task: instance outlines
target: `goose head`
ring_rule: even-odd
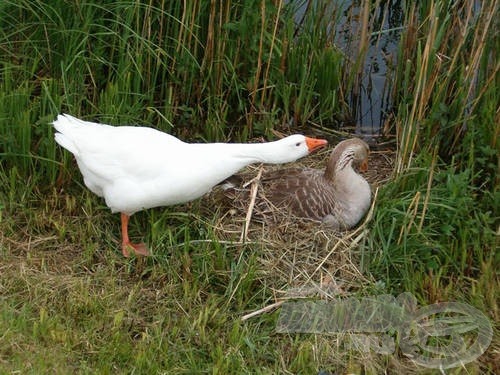
[[[307,137],[299,134],[295,134],[274,142],[270,142],[264,145],[269,145],[267,152],[263,152],[261,161],[275,164],[291,162],[308,155],[310,153],[328,144],[327,140]],[[267,148],[268,146],[263,146]]]
[[[369,147],[367,143],[357,138],[341,141],[333,150],[325,170],[325,177],[329,180],[333,181],[337,175],[347,172],[352,172],[353,168],[358,169],[364,172],[368,169],[368,163]]]

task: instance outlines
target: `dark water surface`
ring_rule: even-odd
[[[397,66],[397,52],[400,35],[404,21],[404,3],[400,0],[382,1],[380,7],[373,9],[369,17],[373,19],[373,30],[361,73],[359,84],[351,93],[350,102],[352,112],[356,125],[356,132],[360,134],[373,135],[379,134],[384,123],[392,108],[390,93],[392,86],[393,69]],[[358,2],[343,2],[347,4],[336,34],[336,42],[338,47],[351,58],[355,60],[358,53],[359,38],[361,34],[361,11]]]
[[[393,69],[397,64],[397,50],[402,28],[403,30],[405,2],[400,0],[390,0],[388,1],[381,1],[378,7],[371,7],[369,18],[373,23],[369,46],[366,55],[358,80],[349,96],[352,119],[356,127],[356,133],[367,137],[379,135],[386,119],[390,114],[392,106],[390,95]],[[335,26],[335,30],[328,30],[335,33],[334,40],[337,47],[353,62],[359,59],[359,47],[363,24],[362,17],[362,11],[363,1],[332,0],[330,10],[333,18],[331,24]],[[298,23],[303,19],[305,12],[320,4],[318,0],[295,0],[297,7],[295,18]]]

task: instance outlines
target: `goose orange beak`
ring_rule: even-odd
[[[308,147],[309,152],[312,152],[328,144],[328,143],[326,140],[322,139],[318,139],[307,137],[305,137],[307,147]]]
[[[365,159],[361,164],[359,169],[361,170],[359,171],[366,172],[368,169],[368,159]]]

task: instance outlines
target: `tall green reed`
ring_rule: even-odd
[[[68,112],[78,116],[114,123],[148,124],[184,137],[208,140],[246,139],[252,136],[271,133],[275,126],[305,125],[310,121],[332,124],[345,109],[340,70],[345,59],[333,44],[330,32],[333,11],[322,2],[307,11],[300,29],[295,25],[292,4],[267,0],[212,2],[201,0],[183,3],[166,1],[151,3],[129,0],[110,3],[23,0],[2,2],[0,24],[1,124],[2,134],[1,152],[6,160],[19,165],[24,171],[40,169],[40,161],[56,155],[48,124],[60,112]],[[54,181],[59,166],[53,162],[42,166]],[[33,158],[35,150],[40,159]]]
[[[478,9],[475,2],[429,1],[408,4],[406,26],[400,44],[394,100],[398,108],[395,124],[398,149],[394,181],[379,195],[380,207],[376,211],[368,241],[371,254],[370,268],[374,274],[387,281],[392,289],[417,291],[439,299],[439,291],[453,279],[467,286],[471,278],[480,278],[483,271],[495,262],[495,233],[499,226],[498,155],[498,90],[495,82],[498,77],[499,64],[494,55],[497,2],[484,2]]]
[[[466,134],[484,133],[493,135],[493,127],[489,124],[484,124],[482,129],[476,129],[473,125],[477,119],[475,110],[488,86],[492,85],[499,68],[498,63],[491,63],[494,40],[491,36],[495,26],[493,24],[497,6],[496,2],[485,2],[478,11],[474,1],[457,3],[446,1],[428,1],[418,6],[412,3],[407,10],[406,31],[404,32],[399,52],[400,60],[396,77],[396,85],[399,89],[396,98],[399,114],[396,124],[396,131],[401,148],[396,171],[401,172],[411,165],[413,155],[418,151],[432,152],[433,147],[438,147],[439,155],[447,160],[458,152],[464,151],[464,139],[468,145]],[[493,136],[491,146],[495,147],[497,140]]]

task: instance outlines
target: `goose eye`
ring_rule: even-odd
[[[296,145],[298,147],[302,144],[299,142],[297,142]]]

